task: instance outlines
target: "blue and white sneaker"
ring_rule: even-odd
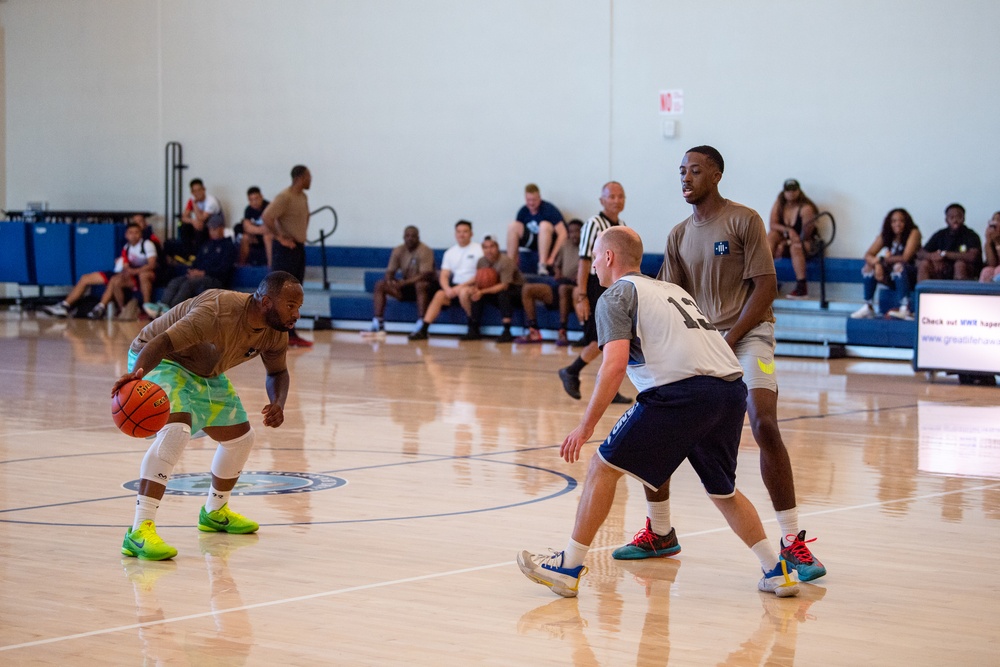
[[[537,583],[547,586],[558,595],[565,597],[577,597],[580,579],[589,571],[584,564],[574,568],[567,568],[563,567],[564,552],[553,552],[549,555],[533,554],[527,551],[521,551],[517,557],[517,564],[526,577]]]
[[[799,588],[797,579],[794,570],[790,568],[785,560],[779,558],[777,565],[770,571],[764,571],[763,576],[758,585],[758,589],[763,592],[769,592],[773,593],[778,597],[793,597],[799,594]]]

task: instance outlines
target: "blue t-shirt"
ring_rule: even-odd
[[[522,223],[530,230],[534,233],[538,232],[540,222],[547,221],[554,225],[563,221],[563,217],[560,211],[553,205],[546,201],[542,200],[537,213],[533,216],[526,205],[521,207],[517,214],[516,220]]]

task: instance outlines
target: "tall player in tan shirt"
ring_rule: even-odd
[[[752,431],[760,450],[760,469],[782,532],[780,556],[796,570],[801,581],[809,581],[825,575],[827,569],[812,555],[805,541],[805,531],[799,531],[792,467],[777,424],[777,384],[774,374],[774,319],[771,306],[777,292],[775,270],[762,219],[754,210],[721,197],[718,187],[725,167],[721,153],[709,146],[698,146],[687,151],[680,165],[682,195],[694,213],[670,232],[659,278],[677,284],[694,296],[697,306],[721,332],[741,363],[748,390],[748,413]],[[681,551],[669,519],[669,482],[656,491],[646,490],[649,520],[631,543],[615,551],[614,557],[624,560],[673,555]]]
[[[292,184],[279,193],[262,213],[262,222],[273,236],[271,270],[288,272],[303,284],[306,266],[305,246],[307,239],[307,230],[310,216],[308,198],[305,191],[311,187],[311,172],[305,165],[295,165],[291,171]],[[301,338],[293,327],[289,332],[289,346],[310,348],[314,344],[307,339]]]

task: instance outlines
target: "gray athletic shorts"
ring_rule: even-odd
[[[735,348],[735,353],[744,372],[743,380],[749,390],[758,389],[766,389],[777,393],[778,387],[775,373],[774,352],[775,347],[774,328],[774,322],[762,322],[746,334],[737,344]]]

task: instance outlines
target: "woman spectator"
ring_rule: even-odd
[[[992,282],[996,282],[1000,283],[1000,211],[996,211],[993,215],[987,225],[984,235],[984,252],[986,265],[982,270],[980,275],[979,282],[987,283]]]
[[[910,297],[916,281],[915,255],[921,246],[921,234],[909,213],[903,207],[889,211],[883,222],[882,229],[865,254],[865,264],[862,270],[865,305],[851,315],[852,319],[868,319],[877,316],[873,301],[877,285],[881,284],[895,289],[900,304],[897,308],[889,311],[886,315],[898,319],[913,320],[909,305]]]
[[[814,222],[818,214],[818,208],[802,191],[797,180],[789,179],[784,182],[783,190],[777,197],[770,214],[770,230],[768,236],[768,240],[774,259],[791,256],[797,287],[786,296],[792,299],[801,299],[809,297],[806,276],[806,258],[813,250]]]

